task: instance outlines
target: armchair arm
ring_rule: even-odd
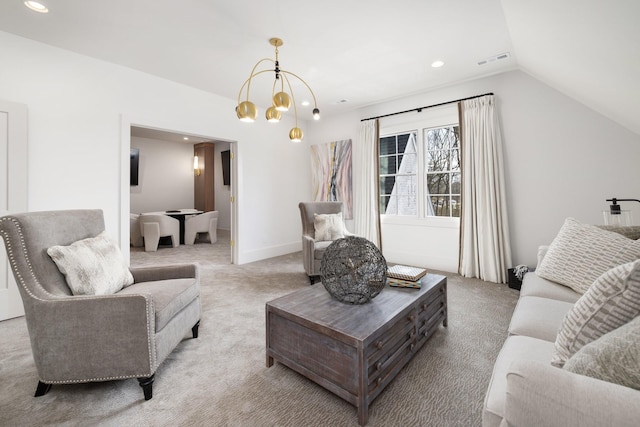
[[[310,275],[313,271],[315,245],[315,241],[310,235],[304,234],[302,236],[302,245],[303,265],[306,273]]]
[[[612,426],[637,426],[640,419],[640,392],[627,387],[572,373],[543,363],[519,360],[511,364],[507,377],[507,392],[505,408],[505,420],[509,426],[555,426],[562,427],[571,426],[582,427],[611,425]]]
[[[178,264],[176,265],[152,267],[129,268],[134,278],[134,283],[185,278],[199,278],[199,265],[195,264]]]
[[[133,377],[147,377],[153,374],[156,368],[155,331],[155,314],[152,300],[148,296],[129,294],[117,295],[97,296],[68,296],[46,300],[34,300],[32,309],[27,314],[27,318],[34,358],[40,379],[47,383],[62,383],[96,381]]]

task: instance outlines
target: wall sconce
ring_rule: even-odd
[[[609,211],[603,211],[605,225],[628,226],[632,225],[631,211],[627,210],[621,210],[621,206],[617,203],[620,201],[635,201],[640,203],[640,200],[636,199],[622,199],[614,198],[605,200],[611,203]]]
[[[197,155],[194,157],[193,165],[194,171],[195,176],[200,176],[201,174],[201,170],[199,167],[199,159]]]

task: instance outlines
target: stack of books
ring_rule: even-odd
[[[421,279],[426,273],[426,269],[401,265],[389,266],[387,272],[388,282],[390,286],[397,287],[412,288],[419,289],[421,286]]]

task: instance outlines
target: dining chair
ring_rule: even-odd
[[[219,212],[217,211],[210,211],[202,214],[193,216],[186,219],[185,224],[185,231],[184,242],[188,245],[193,245],[198,234],[207,234],[209,242],[212,244],[217,241],[217,227]]]
[[[176,219],[166,215],[147,214],[143,214],[138,218],[141,234],[144,240],[145,251],[157,251],[160,239],[160,237],[165,237],[170,236],[171,238],[173,248],[177,248],[180,243],[180,222]]]

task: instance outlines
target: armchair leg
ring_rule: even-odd
[[[198,321],[192,328],[193,339],[198,338],[198,333],[200,321]]]
[[[37,387],[34,397],[39,397],[44,395],[50,390],[52,385],[51,384],[47,384],[40,381],[39,380]]]
[[[149,377],[143,378],[138,378],[139,384],[142,387],[144,395],[145,400],[150,400],[152,397],[152,388],[154,380],[154,374]]]

